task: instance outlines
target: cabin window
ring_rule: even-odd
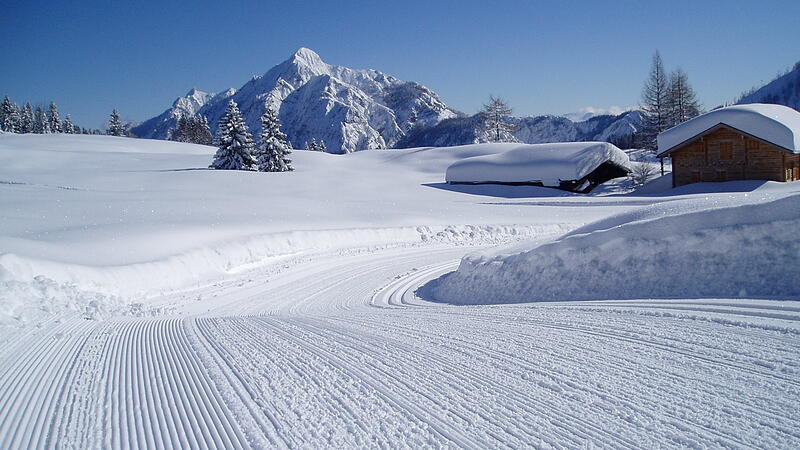
[[[732,142],[720,142],[720,160],[731,160],[733,157],[733,146]]]
[[[692,183],[696,183],[701,181],[701,175],[700,171],[692,171],[691,174],[691,181]]]
[[[747,139],[745,140],[746,144],[746,149],[749,150],[754,150],[759,149],[759,142],[755,140],[751,139]]]
[[[718,170],[716,173],[716,179],[715,181],[719,182],[723,182],[727,181],[727,171],[723,170]]]

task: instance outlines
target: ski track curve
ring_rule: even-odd
[[[294,261],[238,274],[227,281],[158,299],[177,312],[167,317],[121,318],[97,322],[74,319],[59,320],[0,346],[0,448],[271,448],[458,447],[463,448],[578,447],[651,448],[655,447],[800,448],[800,303],[764,300],[639,300],[472,306],[441,305],[417,297],[418,287],[456,268],[460,257],[472,248],[435,245],[298,256]]]

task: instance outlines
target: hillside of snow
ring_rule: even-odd
[[[665,176],[632,193],[609,195],[620,186],[604,185],[588,196],[533,186],[457,186],[444,183],[446,167],[468,158],[503,154],[520,144],[491,144],[360,152],[344,155],[294,151],[294,172],[274,173],[207,170],[215,148],[167,141],[79,135],[0,135],[0,448],[597,448],[799,448],[800,302],[795,302],[797,244],[784,239],[797,231],[798,185],[758,182],[707,183],[670,190]],[[496,303],[533,285],[535,294],[562,301],[467,306],[463,303]],[[659,293],[663,282],[678,295],[728,294],[729,298],[627,299],[636,293]],[[445,275],[463,295],[431,302],[429,283]],[[748,275],[726,285],[735,270]],[[700,285],[702,274],[720,276]],[[474,278],[463,276],[473,260]],[[603,297],[605,301],[568,301]]]
[[[800,61],[788,72],[778,77],[774,80],[759,88],[751,91],[742,96],[736,103],[739,104],[762,103],[777,104],[787,106],[800,111]]]
[[[579,198],[571,193],[536,187],[486,188],[484,196],[449,188],[444,182],[446,168],[456,160],[508,150],[515,144],[486,144],[461,147],[376,151],[339,155],[297,150],[291,155],[296,171],[282,174],[208,170],[215,148],[167,141],[79,135],[5,135],[0,136],[0,239],[0,283],[15,283],[18,295],[44,295],[47,289],[79,290],[135,298],[224,276],[230,271],[292,253],[354,245],[378,245],[421,242],[425,240],[482,240],[490,242],[516,236],[563,232],[625,205],[603,210],[552,209],[545,212],[485,201],[493,196]]]
[[[800,182],[784,184],[770,182],[751,193],[709,197],[705,195],[653,205],[598,221],[568,233],[553,242],[510,250],[496,250],[465,256],[457,270],[432,283],[428,288],[433,299],[456,304],[488,304],[548,301],[658,298],[704,298],[729,297],[800,299],[800,267],[797,260],[800,250],[796,232],[800,227]],[[689,186],[680,192],[691,192],[702,186]]]
[[[301,47],[296,53],[261,76],[254,77],[237,90],[231,89],[216,95],[207,94],[193,89],[184,97],[178,98],[169,110],[131,130],[137,137],[164,139],[181,114],[199,114],[207,117],[213,134],[229,100],[236,101],[251,132],[256,136],[260,130],[260,119],[266,104],[278,110],[284,131],[295,148],[303,148],[306,142],[324,140],[330,153],[352,152],[356,150],[392,147],[412,126],[427,126],[458,115],[443,103],[433,91],[415,82],[406,82],[374,70],[357,70],[325,63],[314,51]]]

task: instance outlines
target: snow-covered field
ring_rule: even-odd
[[[295,151],[296,172],[276,174],[208,171],[213,148],[166,142],[95,136],[4,136],[0,139],[0,448],[320,447],[679,447],[792,448],[800,445],[800,307],[795,290],[761,295],[703,295],[650,299],[596,289],[597,296],[575,295],[540,303],[497,304],[503,296],[471,306],[454,306],[431,294],[431,281],[480,258],[525,258],[548,245],[559,256],[569,241],[589,245],[603,233],[613,237],[609,251],[622,258],[630,238],[654,245],[682,235],[663,232],[692,224],[675,213],[720,220],[718,245],[744,251],[752,236],[766,246],[768,231],[797,230],[797,184],[751,183],[694,186],[643,195],[587,196],[528,186],[449,186],[443,183],[445,168],[460,158],[503,151],[503,145],[360,152],[344,156]],[[647,270],[649,261],[667,262],[653,245],[630,271]],[[773,272],[797,279],[795,265]],[[700,263],[684,276],[707,274]],[[685,235],[700,240],[701,231],[688,227]],[[583,289],[578,278],[562,281]]]

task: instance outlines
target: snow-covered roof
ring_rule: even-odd
[[[560,181],[578,180],[586,176],[603,163],[608,161],[625,168],[630,169],[630,161],[628,155],[612,144],[601,142],[569,142],[565,143],[522,144],[502,153],[478,156],[464,159],[456,162],[449,166],[446,172],[446,181],[458,183],[505,182],[513,183],[540,182],[546,186],[558,186]]]
[[[720,124],[726,125],[763,140],[794,153],[800,153],[800,112],[786,106],[770,104],[761,104],[736,105],[715,110],[694,118],[661,133],[657,136],[659,155],[662,155],[689,140]]]

